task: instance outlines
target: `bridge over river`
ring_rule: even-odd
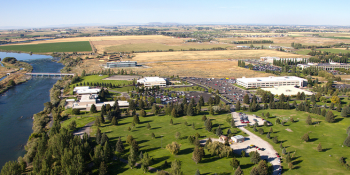
[[[61,76],[59,77],[64,76],[73,76],[76,74],[68,73],[7,73],[7,75],[14,74],[22,74],[34,76],[42,76],[42,77],[46,76],[50,77],[51,76],[55,77],[56,76]]]

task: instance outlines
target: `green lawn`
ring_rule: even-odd
[[[81,80],[73,84],[74,85],[81,84],[79,83],[84,83],[84,82],[86,83],[85,85],[87,86],[87,82],[92,83],[109,83],[120,86],[132,84],[132,81],[124,80],[102,80],[108,77],[108,75],[98,76],[100,75],[88,75],[90,76],[85,76],[81,78]]]
[[[81,41],[79,42],[68,42],[54,43],[38,44],[18,45],[0,46],[0,50],[13,51],[31,52],[36,53],[58,52],[75,52],[92,51],[90,44],[88,41]]]
[[[337,54],[342,53],[346,53],[350,52],[350,50],[339,49],[333,48],[328,48],[326,49],[316,49],[319,50],[329,52]]]
[[[127,131],[128,127],[131,127],[132,117],[123,118],[118,121],[120,125],[116,126],[111,126],[109,122],[106,123],[100,127],[102,132],[106,132],[112,144],[115,145],[118,138],[121,137],[124,143],[127,135],[132,135],[137,141],[140,147],[140,151],[149,153],[154,158],[154,162],[151,166],[160,169],[165,160],[169,162],[177,159],[182,161],[182,171],[186,174],[194,174],[198,168],[202,174],[210,174],[219,173],[230,174],[234,172],[229,163],[232,158],[217,158],[206,155],[201,163],[197,164],[191,159],[194,146],[188,143],[187,136],[199,133],[203,139],[208,137],[217,138],[214,134],[205,130],[203,121],[201,121],[202,115],[198,115],[198,116],[173,118],[174,125],[170,125],[171,116],[154,116],[140,117],[141,124],[139,124],[131,131]],[[114,166],[110,166],[110,174],[145,174],[138,169],[131,169],[123,164],[119,164]],[[223,115],[207,116],[214,120],[212,120],[214,127],[216,127],[220,124],[223,129],[223,132],[226,133],[230,125],[225,121],[227,116],[231,116],[231,114],[221,114]],[[179,154],[175,156],[165,149],[161,149],[161,147],[166,148],[164,147],[174,141],[182,144]],[[251,164],[249,158],[243,158],[239,157],[238,160],[240,161],[245,174],[248,174],[252,168],[253,164]],[[183,139],[175,140],[175,132],[180,132]],[[127,152],[122,157],[127,157],[129,146],[125,144]],[[92,137],[96,132],[97,127],[93,126]],[[148,130],[146,127],[148,122],[151,125],[152,129]],[[152,140],[151,135],[152,131],[155,134],[156,138]],[[189,125],[195,123],[195,130]],[[235,129],[238,134],[242,134],[239,129]],[[183,123],[187,120],[188,126]],[[167,168],[166,171],[170,171],[170,168]]]
[[[279,124],[272,126],[274,132],[270,137],[278,136],[278,140],[283,142],[283,146],[286,147],[287,151],[296,152],[293,159],[294,169],[290,171],[287,164],[283,161],[283,165],[285,174],[349,174],[349,171],[340,165],[339,160],[340,157],[350,158],[350,147],[342,147],[343,142],[347,136],[346,131],[347,128],[350,124],[350,118],[341,118],[339,112],[333,111],[334,114],[337,115],[335,123],[328,123],[324,121],[324,117],[314,114],[294,110],[261,110],[257,112],[245,112],[249,114],[255,114],[261,116],[262,111],[266,114],[268,111],[272,116],[276,116],[282,119],[287,119],[292,116],[296,122],[292,123],[288,121],[285,126],[279,125]],[[266,139],[266,134],[270,128],[268,127],[262,127],[266,133],[260,137],[273,145],[276,151],[282,154],[279,144],[272,143],[272,139]],[[319,120],[320,124],[310,125],[306,125],[305,120],[309,114],[313,119],[313,123]],[[301,136],[309,132],[310,141],[308,142],[301,141]],[[322,152],[317,152],[316,147],[320,142],[324,151]],[[276,118],[267,119],[275,125]],[[290,128],[293,132],[290,132],[285,129]],[[252,127],[248,129],[252,132]]]
[[[66,120],[61,123],[61,127],[66,127],[74,120],[76,121],[77,127],[76,127],[77,129],[80,128],[93,121],[97,118],[94,117],[72,117]]]
[[[126,86],[124,87],[110,89],[113,90],[120,92],[125,92],[132,91],[133,87],[131,86]]]

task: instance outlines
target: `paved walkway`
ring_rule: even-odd
[[[93,125],[95,121],[93,121],[89,123],[85,125],[85,126],[74,132],[73,131],[73,135],[77,135],[81,137],[82,137],[84,133],[87,133],[89,136],[91,131],[91,126]]]
[[[249,135],[250,136],[245,137],[245,141],[242,143],[237,143],[231,144],[231,146],[236,154],[241,154],[242,149],[243,150],[247,153],[251,152],[252,151],[258,151],[262,159],[264,159],[271,163],[273,166],[273,175],[278,175],[279,173],[279,167],[282,165],[276,155],[277,151],[274,150],[273,146],[253,133],[244,128],[245,125],[240,123],[239,117],[237,113],[236,112],[232,112],[232,117],[235,121],[236,124],[238,124],[238,129],[242,130],[245,133]],[[264,148],[265,150],[264,151],[258,150],[255,148],[246,149],[248,148],[246,147],[250,145],[255,145],[259,147],[260,148]],[[262,135],[263,137],[266,135]]]

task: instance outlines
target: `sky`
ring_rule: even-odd
[[[347,9],[350,5],[350,0],[287,0],[251,0],[247,1],[241,0],[0,0],[1,7],[0,28],[13,28],[66,26],[103,25],[140,24],[146,24],[150,22],[174,23],[187,24],[248,24],[271,25],[333,25],[350,26],[350,10]]]

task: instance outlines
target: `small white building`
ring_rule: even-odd
[[[303,87],[306,83],[306,79],[294,76],[289,76],[277,77],[271,76],[269,77],[265,77],[247,78],[243,77],[236,80],[236,84],[237,84],[246,88],[256,88],[260,87],[262,88],[280,86],[298,86]]]
[[[166,87],[166,82],[167,82],[165,78],[155,77],[147,77],[137,80],[137,83],[143,84],[146,87],[154,87],[152,86]]]
[[[231,137],[231,140],[235,142],[236,143],[244,142],[245,138],[241,135],[238,135]]]

